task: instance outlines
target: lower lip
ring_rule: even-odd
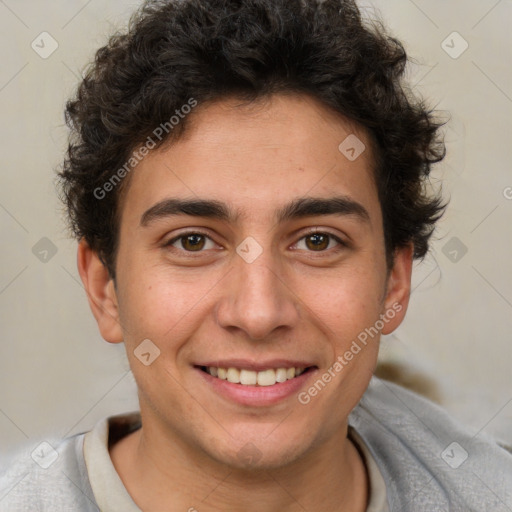
[[[281,383],[277,383],[270,386],[252,386],[232,383],[212,376],[208,373],[196,367],[196,370],[209,386],[212,386],[215,392],[230,400],[242,405],[255,406],[266,406],[273,405],[292,396],[297,395],[300,390],[308,379],[315,373],[316,369],[311,369],[299,376]]]

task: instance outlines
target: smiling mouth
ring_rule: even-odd
[[[204,372],[215,378],[227,381],[234,384],[240,384],[246,386],[270,386],[291,380],[300,376],[316,367],[295,368],[297,367],[286,368],[268,369],[261,371],[256,371],[244,369],[215,367],[211,366],[200,366],[199,368]]]

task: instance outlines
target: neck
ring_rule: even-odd
[[[143,428],[125,437],[112,447],[110,454],[115,468],[133,499],[142,510],[181,510],[193,512],[227,512],[243,510],[249,512],[285,512],[325,510],[359,512],[365,512],[368,499],[368,480],[365,465],[358,451],[348,438],[346,426],[340,434],[316,446],[298,460],[286,464],[278,468],[260,468],[249,470],[242,470],[225,465],[213,459],[196,447],[187,446],[180,438],[145,424]],[[168,509],[163,508],[161,504],[168,504]]]

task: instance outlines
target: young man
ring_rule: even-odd
[[[402,388],[374,378],[380,335],[391,333],[403,320],[409,300],[412,260],[426,254],[430,234],[443,209],[439,197],[429,197],[423,190],[432,163],[442,160],[444,150],[433,115],[401,83],[406,57],[401,45],[378,28],[365,25],[354,2],[345,0],[165,0],[145,3],[126,34],[116,35],[98,54],[66,112],[73,133],[61,178],[73,230],[79,241],[78,268],[102,336],[110,343],[124,343],[139,392],[140,412],[105,419],[92,430],[42,449],[43,465],[26,456],[4,476],[1,510],[202,511],[512,511],[512,456],[487,437],[471,435],[435,405]]]

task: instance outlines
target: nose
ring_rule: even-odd
[[[248,339],[255,341],[271,340],[276,331],[286,331],[296,325],[300,317],[297,298],[294,294],[290,282],[286,282],[286,278],[280,270],[278,265],[273,261],[269,251],[265,251],[254,262],[248,263],[236,255],[234,266],[228,277],[229,283],[216,308],[216,318],[219,325],[225,329],[232,331],[241,330]]]

